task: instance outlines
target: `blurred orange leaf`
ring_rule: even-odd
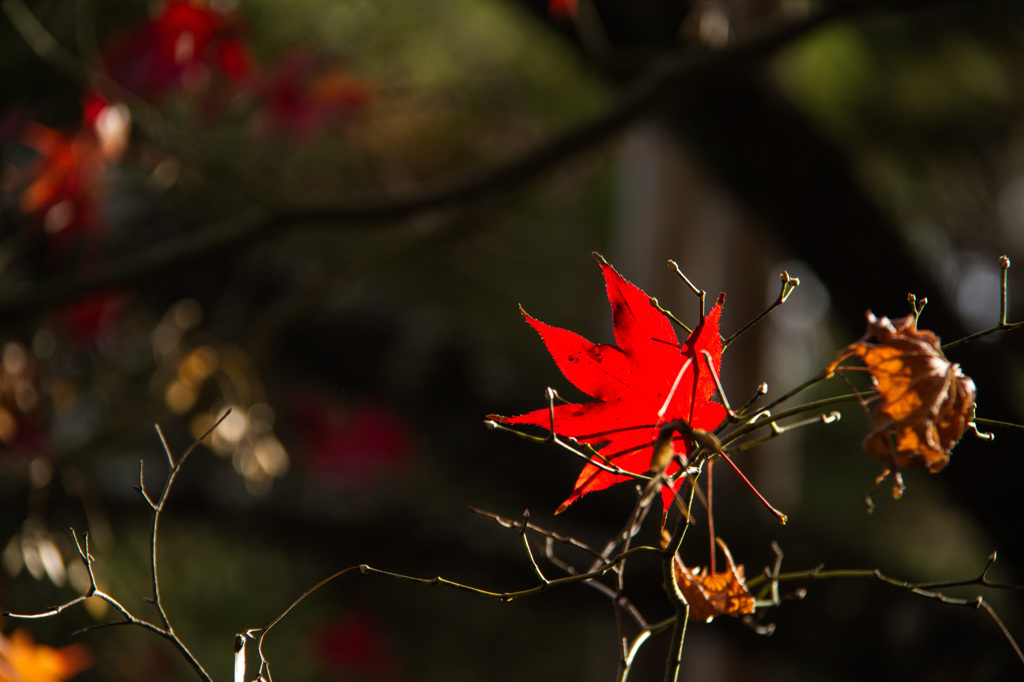
[[[15,630],[8,639],[0,633],[0,682],[62,682],[74,676],[91,665],[92,659],[89,649],[83,644],[75,644],[60,649],[36,643],[29,634],[21,630]]]
[[[106,163],[96,137],[84,130],[74,133],[65,133],[33,122],[26,125],[21,142],[38,153],[38,159],[22,172],[22,178],[12,177],[13,184],[24,184],[19,203],[20,212],[37,218],[46,233],[52,235],[66,230],[68,234],[91,231],[96,221],[96,205],[99,192],[97,179]]]
[[[976,391],[974,382],[943,354],[938,337],[930,331],[916,329],[916,315],[893,320],[878,318],[869,311],[867,315],[868,330],[863,338],[841,350],[826,371],[831,375],[845,358],[857,356],[863,361],[879,394],[879,402],[872,414],[872,430],[864,440],[864,449],[883,462],[888,471],[921,465],[934,474],[948,465],[950,451],[973,421]]]

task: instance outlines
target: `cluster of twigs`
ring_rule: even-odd
[[[156,622],[135,615],[116,598],[98,587],[93,566],[94,558],[90,552],[88,532],[80,539],[73,529],[71,534],[79,557],[87,569],[90,581],[88,589],[80,596],[70,601],[42,612],[27,614],[4,612],[5,617],[22,619],[37,619],[56,615],[90,598],[97,598],[113,607],[122,618],[85,628],[82,632],[93,629],[121,625],[137,626],[154,633],[170,641],[202,680],[211,681],[210,676],[188,647],[175,631],[164,608],[159,579],[158,540],[160,521],[171,489],[187,458],[230,414],[230,410],[223,414],[211,428],[197,439],[176,459],[171,451],[160,427],[155,426],[170,467],[160,495],[154,499],[146,489],[143,467],[140,460],[139,485],[135,488],[145,500],[152,513],[150,540],[150,563],[151,595],[146,599],[157,611]]]
[[[308,589],[266,626],[247,629],[235,636],[234,680],[244,682],[247,675],[246,652],[248,643],[255,640],[259,682],[272,682],[270,663],[263,651],[264,638],[302,601],[326,584],[347,575],[375,575],[416,585],[448,587],[506,603],[577,584],[586,585],[608,598],[613,608],[620,643],[617,681],[627,681],[640,648],[655,635],[671,631],[664,680],[678,679],[691,605],[677,587],[674,574],[678,551],[693,520],[691,510],[695,498],[707,507],[710,522],[710,501],[697,484],[698,477],[720,458],[742,474],[729,457],[787,431],[815,423],[831,423],[840,417],[836,411],[821,411],[843,403],[868,400],[864,394],[853,392],[776,411],[777,407],[827,377],[824,372],[757,409],[754,404],[768,392],[763,383],[750,400],[736,411],[729,404],[710,360],[706,358],[729,416],[714,432],[699,431],[680,420],[663,425],[657,439],[669,439],[677,434],[692,440],[697,448],[674,476],[665,475],[666,466],[641,474],[622,469],[592,447],[558,436],[553,427],[545,437],[528,434],[488,420],[487,425],[536,442],[555,444],[607,472],[635,479],[637,500],[623,527],[601,549],[532,523],[528,509],[519,520],[471,507],[471,511],[518,533],[537,584],[513,591],[492,591],[439,576],[424,578],[362,564],[340,570]],[[160,428],[156,427],[170,468],[160,494],[154,497],[146,487],[141,465],[137,489],[151,511],[150,557],[151,595],[147,600],[157,612],[155,620],[138,616],[97,585],[87,533],[82,540],[71,531],[79,557],[89,572],[90,586],[80,597],[38,613],[5,613],[9,618],[34,619],[56,616],[92,597],[110,604],[121,618],[85,628],[129,625],[143,628],[170,641],[202,681],[211,682],[211,677],[173,627],[164,608],[159,581],[158,542],[160,522],[169,493],[187,458],[227,415],[175,459]],[[981,572],[971,579],[940,582],[910,582],[891,577],[876,569],[826,570],[823,565],[795,572],[781,572],[783,551],[774,541],[775,563],[745,583],[760,610],[780,604],[780,584],[795,585],[827,579],[868,579],[945,604],[985,610],[1024,664],[1024,653],[991,605],[979,594],[970,598],[950,597],[946,590],[972,586],[988,590],[1022,590],[1024,586],[991,581],[987,576],[997,557],[993,552]],[[652,623],[629,597],[625,577],[626,563],[646,559],[660,563],[667,596],[676,613]],[[634,543],[658,491],[684,477],[686,485],[675,494],[677,513],[673,529],[660,547]],[[992,333],[1020,328],[1022,324],[1005,322],[1006,271],[1010,261],[1003,257],[1003,304],[997,325],[952,344],[948,348]],[[781,294],[758,319],[786,301],[799,281],[783,272]],[[568,547],[589,557],[586,563],[574,563],[560,556],[559,547]],[[744,617],[761,634],[770,634],[774,628],[751,616]],[[550,387],[545,394],[552,414],[558,396]],[[760,498],[767,508],[784,524],[786,516]],[[703,307],[704,293],[687,281]],[[726,340],[730,345],[750,324]],[[792,591],[797,599],[806,592],[802,587]]]

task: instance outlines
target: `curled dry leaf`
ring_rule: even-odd
[[[830,376],[844,359],[856,355],[863,361],[879,394],[879,401],[872,414],[873,429],[864,440],[864,449],[883,462],[888,472],[910,467],[924,466],[933,474],[947,466],[950,452],[973,420],[976,394],[974,382],[962,373],[959,365],[950,362],[942,352],[938,337],[930,331],[916,329],[916,315],[893,320],[875,317],[869,310],[867,314],[868,330],[864,337],[841,351],[826,370]],[[898,497],[899,488],[893,492]]]
[[[742,565],[736,565],[722,538],[717,538],[717,542],[727,561],[728,571],[709,573],[708,568],[688,569],[679,558],[675,556],[673,576],[676,588],[689,606],[689,620],[711,622],[716,616],[723,615],[734,616],[753,613],[755,608],[755,599],[747,589]]]

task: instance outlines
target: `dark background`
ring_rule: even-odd
[[[241,84],[219,75],[157,96],[112,85],[95,69],[105,50],[159,11],[132,3],[7,3],[0,25],[0,137],[4,167],[0,257],[0,342],[27,357],[5,355],[4,386],[30,385],[35,402],[1,396],[15,428],[0,450],[1,608],[31,613],[72,598],[83,588],[68,527],[89,535],[100,586],[148,618],[150,512],[136,491],[142,459],[148,493],[157,494],[167,472],[156,423],[176,456],[229,406],[233,415],[180,471],[160,526],[161,587],[169,617],[215,679],[229,679],[234,633],[267,624],[317,580],[358,563],[425,578],[437,575],[501,593],[536,584],[516,533],[467,510],[471,505],[516,519],[528,507],[536,524],[599,546],[625,522],[635,495],[627,485],[587,497],[556,518],[580,465],[564,451],[484,429],[482,416],[536,410],[548,384],[577,399],[516,309],[601,342],[613,338],[595,251],[689,322],[697,305],[663,263],[670,257],[708,293],[728,292],[722,331],[730,335],[776,296],[782,268],[804,282],[786,305],[725,353],[722,376],[735,404],[765,380],[775,396],[811,377],[863,330],[865,309],[896,318],[909,312],[908,291],[929,300],[920,324],[949,342],[998,321],[999,255],[1019,264],[1024,253],[1024,147],[1022,135],[1024,4],[974,1],[859,3],[581,1],[574,19],[553,15],[545,2],[239,1],[228,29],[252,53],[252,74]],[[996,427],[993,443],[966,436],[941,474],[908,471],[906,496],[894,503],[884,483],[868,516],[863,501],[881,467],[859,448],[868,421],[853,403],[838,424],[790,432],[736,460],[791,521],[780,528],[724,467],[716,468],[716,529],[751,576],[773,562],[772,540],[785,551],[783,571],[862,567],[912,582],[970,580],[999,551],[990,579],[1024,584],[1019,507],[1021,431]],[[617,630],[608,599],[580,584],[506,605],[458,591],[353,574],[340,578],[302,602],[268,637],[265,650],[279,679],[453,680],[614,680]],[[765,638],[731,617],[690,626],[684,651],[685,680],[1012,680],[1024,665],[986,612],[926,599],[870,579],[795,581],[808,595],[764,612],[776,634]],[[82,127],[82,93],[92,88],[129,105],[132,142],[90,191],[98,217],[63,243],[22,204],[35,159],[23,132],[32,121],[69,134]],[[56,618],[0,625],[5,635],[20,626],[54,647],[85,641],[96,661],[79,679],[189,679],[193,675],[167,642],[133,627],[69,634],[115,614],[77,607]],[[269,82],[289,54],[367,85],[367,102],[320,117],[300,134],[268,124]],[[949,352],[978,385],[978,417],[1024,424],[1020,331],[998,334]],[[670,615],[658,565],[638,558],[627,573],[632,597],[651,623]],[[985,596],[1017,639],[1024,635],[1020,592],[972,587],[947,590],[952,597]],[[643,646],[634,679],[660,679],[665,634]],[[707,564],[707,531],[698,525],[682,549],[688,565]],[[1009,270],[1008,321],[1023,318],[1019,265]],[[26,22],[30,12],[67,52],[48,51]],[[68,571],[28,565],[51,547]],[[810,397],[843,393],[835,380]]]

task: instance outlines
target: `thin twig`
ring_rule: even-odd
[[[978,601],[978,607],[985,609],[1001,631],[1014,650],[1018,658],[1024,663],[1024,652],[1014,638],[1002,620],[997,614],[991,605],[985,601]]]
[[[997,589],[1024,590],[1024,585],[1014,585],[990,582],[987,578],[987,574],[996,560],[996,553],[992,553],[980,575],[972,579],[959,581],[915,583],[901,580],[887,576],[878,569],[850,569],[824,570],[822,565],[807,571],[801,571],[782,574],[777,573],[769,578],[775,583],[796,580],[816,580],[840,578],[873,579],[926,598],[946,604],[978,609],[983,608],[998,626],[1020,660],[1024,664],[1024,653],[1012,635],[990,605],[980,595],[968,599],[951,597],[937,590],[956,587],[975,586]],[[768,578],[763,575],[752,578],[747,584],[748,588],[755,587]]]
[[[1024,430],[1024,424],[1020,424],[991,419],[981,418],[975,418],[973,423],[990,427],[1011,428]]]
[[[678,678],[682,657],[682,651],[689,613],[689,605],[679,589],[675,574],[675,563],[677,554],[691,523],[689,513],[697,489],[697,485],[691,485],[689,495],[686,502],[686,512],[677,518],[675,528],[662,551],[662,569],[664,588],[669,599],[675,608],[676,612],[674,617],[664,622],[665,630],[670,624],[673,630],[669,646],[664,678],[665,682],[675,682]],[[636,648],[645,640],[641,640],[636,643]]]
[[[831,423],[838,415],[834,412],[821,414],[808,420],[782,427],[778,425],[779,421],[798,415],[849,402],[865,400],[863,396],[870,397],[874,395],[874,391],[861,394],[845,394],[814,401],[772,414],[770,408],[801,391],[795,389],[781,399],[777,399],[753,415],[742,424],[721,437],[722,448],[731,455],[741,452],[773,438],[788,429],[813,423]],[[773,433],[767,437],[754,441],[746,441],[739,445],[732,445],[738,440],[766,426],[772,429]],[[820,376],[807,382],[797,389],[803,390],[822,380]]]
[[[782,395],[774,399],[762,408],[762,411],[769,411],[794,397],[800,393],[809,389],[821,382],[827,380],[831,376],[823,371],[816,376],[791,389]]]
[[[728,455],[724,452],[720,451],[719,456],[727,462],[734,471],[753,492],[757,498],[768,511],[784,526],[788,520],[788,516],[769,503],[767,500],[748,479]]]
[[[408,582],[433,586],[439,585],[474,594],[503,602],[509,602],[539,594],[552,588],[589,581],[603,576],[629,558],[641,554],[663,554],[660,550],[645,545],[622,552],[592,571],[550,580],[534,587],[515,591],[497,592],[450,580],[439,576],[432,578],[422,578],[376,568],[365,564],[358,567],[363,574],[373,574],[386,576]]]
[[[822,413],[818,415],[784,425],[779,425],[778,421],[781,417],[773,417],[769,415],[759,424],[771,426],[772,431],[769,435],[759,438],[747,440],[738,445],[724,447],[724,452],[730,455],[737,454],[753,448],[775,438],[788,431],[816,424],[831,424],[841,420],[841,413],[833,411],[828,413]],[[728,443],[734,442],[728,439]]]
[[[481,516],[492,519],[504,527],[521,531],[524,525],[529,530],[564,544],[574,547],[583,551],[603,562],[605,558],[599,551],[573,537],[550,531],[524,520],[514,520],[470,505],[469,510]]]
[[[738,415],[732,408],[726,395],[717,370],[714,365],[714,359],[709,351],[702,348],[700,352],[703,356],[707,367],[710,372],[716,387],[717,392],[727,413],[727,418],[731,421],[736,421],[739,419]]]
[[[928,302],[927,296],[918,300],[916,295],[912,293],[908,293],[908,302],[911,305],[914,317],[914,327],[916,330],[918,321],[922,313]]]
[[[1000,298],[1000,309],[998,321],[994,326],[963,338],[943,345],[941,349],[945,352],[992,334],[1004,331],[1010,331],[1024,327],[1024,322],[1006,323],[1007,305],[1007,289],[1008,273],[1011,263],[1007,255],[1002,255],[999,260],[1001,271]]]
[[[363,565],[355,565],[338,571],[320,581],[304,592],[266,626],[262,628],[254,628],[247,630],[246,634],[260,633],[257,644],[257,649],[260,660],[260,679],[264,679],[271,680],[268,662],[262,651],[263,641],[271,629],[286,616],[307,597],[325,585],[342,576],[355,570],[365,573]]]
[[[702,289],[697,288],[681,270],[676,262],[672,260],[668,260],[667,262],[670,269],[673,269],[675,273],[679,276],[691,291],[699,299],[699,319],[703,321],[705,314],[706,291]]]
[[[982,331],[975,333],[963,338],[943,345],[941,349],[945,352],[967,344],[995,333],[1013,331],[1019,329],[1024,328],[1024,321],[1001,325],[997,325]]]
[[[519,534],[534,573],[543,584],[549,584],[550,582],[544,575],[533,554],[527,534],[527,524],[530,516],[528,508],[523,515],[523,522],[521,525],[521,529]]]
[[[762,382],[757,388],[754,394],[740,409],[735,412],[739,415],[745,415],[757,400],[767,394],[768,389],[768,385],[766,382]]]
[[[193,442],[176,461],[159,425],[155,427],[166,455],[170,469],[159,498],[155,502],[145,488],[144,471],[140,461],[140,477],[137,489],[148,504],[152,513],[152,521],[150,545],[150,565],[152,596],[146,600],[155,606],[160,620],[159,624],[152,623],[133,614],[114,597],[99,589],[93,566],[94,559],[89,550],[89,539],[86,533],[81,543],[72,529],[72,537],[77,551],[88,572],[90,584],[84,594],[61,605],[42,612],[31,614],[5,613],[9,618],[36,619],[55,615],[92,597],[98,598],[110,605],[122,616],[122,620],[111,621],[87,627],[80,631],[123,625],[133,625],[152,632],[170,641],[186,660],[200,679],[206,682],[212,682],[210,676],[182,639],[176,634],[163,606],[159,581],[157,548],[159,521],[175,479],[190,453],[217,428],[230,413],[229,409],[214,425]]]
[[[540,444],[554,444],[569,451],[586,462],[606,472],[647,482],[652,477],[626,470],[614,464],[598,451],[587,444],[580,443],[573,438],[567,441],[557,436],[550,435],[543,437],[536,436],[500,423],[493,419],[485,419],[484,424],[486,428],[508,432],[514,434],[519,437]],[[578,451],[575,446],[582,448],[585,452]]]
[[[725,460],[751,490],[766,509],[775,516],[782,525],[786,524],[788,519],[786,515],[771,505],[749,480],[727,454],[723,450],[723,445],[713,433],[695,429],[682,420],[672,423],[680,432],[692,439],[708,452],[709,456],[717,456]]]
[[[558,558],[553,552],[553,542],[556,541],[580,549],[594,557],[599,562],[595,567],[603,563],[604,558],[600,552],[575,538],[547,530],[530,523],[525,519],[519,521],[501,516],[475,507],[469,507],[472,512],[494,520],[504,527],[519,530],[521,534],[525,529],[539,534],[545,537],[545,557],[553,564],[571,576],[580,572],[574,567]],[[624,609],[634,620],[642,630],[648,627],[646,621],[632,603],[622,593],[598,581],[589,581],[585,584],[601,592],[616,602],[616,607]]]
[[[536,587],[510,592],[497,592],[450,580],[439,576],[432,578],[423,578],[380,569],[366,564],[351,566],[336,572],[307,589],[265,627],[246,630],[247,633],[260,633],[257,649],[261,660],[260,674],[266,673],[266,679],[270,681],[269,664],[262,652],[263,641],[271,629],[275,626],[307,597],[325,585],[342,576],[357,570],[364,575],[379,575],[411,583],[432,586],[443,586],[503,602],[508,602],[542,593],[549,589],[593,580],[604,575],[631,557],[641,554],[661,555],[662,551],[652,547],[642,546],[622,553],[605,562],[594,571],[545,581]]]
[[[799,286],[800,282],[799,278],[794,278],[789,275],[787,271],[783,271],[780,275],[781,287],[780,293],[774,302],[765,310],[758,315],[729,337],[723,343],[723,351],[743,334],[763,319],[775,309],[785,303],[791,293]]]
[[[158,501],[153,505],[140,480],[140,491],[153,508],[153,514],[150,549],[151,557],[151,574],[152,594],[151,601],[157,610],[166,631],[173,636],[174,632],[163,606],[159,582],[157,551],[158,543],[159,521],[174,482],[177,476],[188,457],[232,412],[229,408],[214,424],[190,444],[176,462],[159,425],[154,425],[164,447],[167,459],[171,465],[169,473]],[[185,648],[183,643],[179,647],[191,658],[191,653]],[[175,641],[180,642],[175,635]]]

